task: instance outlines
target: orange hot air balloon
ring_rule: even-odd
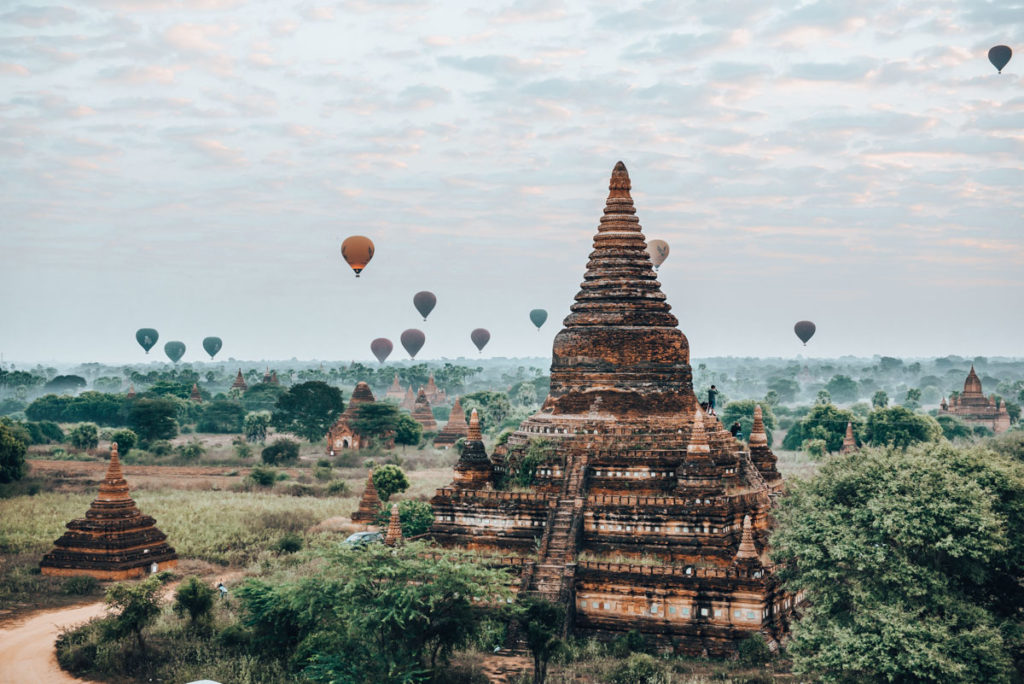
[[[344,259],[355,272],[357,278],[372,258],[374,254],[374,244],[369,238],[362,236],[350,236],[344,240],[341,246],[341,253]]]

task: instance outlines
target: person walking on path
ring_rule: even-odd
[[[715,385],[711,385],[710,389],[708,391],[708,414],[713,416],[717,416],[716,409],[716,400],[718,392]]]

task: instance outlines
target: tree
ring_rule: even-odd
[[[227,434],[234,434],[242,432],[245,410],[239,402],[228,400],[214,400],[203,405],[202,411],[197,426],[198,431],[203,432]]]
[[[831,404],[816,404],[803,419],[791,428],[783,441],[782,448],[790,450],[796,450],[801,449],[804,442],[810,439],[825,439],[827,451],[834,452],[841,448],[845,433],[847,423],[852,422],[856,433],[860,430],[861,423],[852,411],[840,409]]]
[[[554,603],[538,596],[526,595],[519,599],[516,613],[516,617],[534,662],[533,684],[543,684],[546,678],[547,667],[551,658],[562,647],[563,643],[560,637],[565,617],[565,607],[560,603]]]
[[[902,405],[908,409],[913,410],[920,407],[921,394],[921,390],[917,388],[908,388],[905,399]]]
[[[408,488],[410,484],[406,475],[398,466],[392,464],[388,464],[376,468],[373,472],[373,482],[379,497],[382,502],[387,502],[392,494],[403,492]]]
[[[139,437],[141,444],[146,445],[155,440],[172,439],[177,435],[178,430],[175,418],[177,411],[176,403],[172,399],[160,398],[156,399],[148,398],[140,398],[132,401],[128,413],[127,421],[130,428],[134,430]]]
[[[846,403],[856,401],[859,395],[859,387],[857,383],[847,375],[837,374],[830,379],[825,388],[836,401],[842,402]]]
[[[58,375],[44,385],[44,390],[61,394],[68,393],[72,393],[87,386],[86,380],[80,376],[76,375]]]
[[[780,577],[789,592],[804,591],[803,618],[795,625],[790,650],[798,669],[831,682],[888,681],[892,682],[1009,681],[1015,663],[1024,664],[1019,615],[1024,606],[1024,465],[982,449],[959,450],[948,444],[928,443],[901,450],[872,448],[828,460],[812,480],[794,482],[778,513],[779,526],[772,539],[774,559],[781,565]]]
[[[472,409],[477,409],[482,428],[488,429],[499,426],[507,417],[511,411],[511,404],[508,397],[505,393],[492,391],[482,391],[464,395],[461,399],[461,404],[467,416],[471,413]]]
[[[25,474],[27,470],[25,463],[25,455],[27,451],[27,442],[18,437],[5,418],[4,420],[0,420],[0,483],[8,483],[21,479]]]
[[[295,434],[312,442],[322,439],[344,408],[341,391],[320,381],[309,381],[294,386],[278,398],[272,418],[272,424],[279,429]]]
[[[832,400],[831,396],[828,390],[822,389],[817,392],[816,399],[816,403],[820,405],[827,405],[831,404]]]
[[[242,430],[248,442],[258,442],[262,443],[266,441],[267,432],[271,422],[271,414],[267,411],[256,411],[247,413],[243,421]]]
[[[137,583],[118,583],[109,588],[106,595],[107,608],[115,613],[105,624],[105,628],[108,638],[119,639],[134,635],[140,652],[145,652],[145,644],[142,631],[153,622],[161,612],[161,584],[158,578],[154,576]]]
[[[278,583],[250,580],[237,590],[244,612],[242,618],[253,634],[252,642],[257,652],[287,660],[302,669],[302,676],[313,681],[394,683],[429,680],[431,674],[444,664],[452,650],[474,635],[487,611],[474,597],[501,604],[509,594],[505,572],[462,560],[451,552],[436,550],[416,541],[395,549],[379,544],[353,550],[338,546],[325,552],[324,562],[300,581]]]
[[[940,427],[945,438],[951,441],[959,439],[967,439],[973,436],[972,430],[961,420],[955,416],[947,415],[940,415],[935,418]]]
[[[112,442],[117,443],[119,455],[125,456],[135,447],[138,442],[138,437],[135,432],[128,428],[124,428],[115,431],[111,436]]]
[[[422,425],[407,414],[399,414],[395,427],[395,443],[404,446],[415,445],[419,443],[423,433]]]
[[[71,445],[77,449],[85,450],[90,449],[95,449],[98,445],[99,440],[98,427],[93,423],[81,423],[72,428],[68,434],[68,439]]]
[[[293,463],[298,460],[300,448],[299,443],[293,440],[282,438],[274,441],[271,445],[264,447],[261,453],[261,460],[268,465],[283,465]]]
[[[269,383],[257,383],[248,388],[241,398],[242,404],[246,411],[269,411],[273,410],[279,397],[287,391],[282,386]]]
[[[406,539],[424,534],[430,530],[434,520],[433,510],[429,502],[414,500],[403,500],[398,503],[400,524],[403,536]],[[383,529],[387,529],[390,519],[390,507],[383,507],[378,511],[376,524]]]
[[[349,420],[349,426],[360,435],[378,440],[386,440],[389,436],[394,434],[400,414],[398,408],[390,402],[369,402],[360,404],[356,407],[355,416]]]
[[[767,383],[767,387],[769,391],[774,391],[776,395],[781,403],[791,403],[796,400],[796,397],[800,389],[799,384],[794,380],[790,378],[774,378]]]
[[[929,416],[917,414],[902,405],[874,411],[869,415],[866,427],[867,441],[876,446],[892,446],[903,449],[918,442],[936,441],[943,436],[942,428],[937,421]]]
[[[769,446],[773,443],[772,431],[777,427],[777,421],[771,405],[753,400],[742,400],[728,403],[720,412],[720,420],[724,426],[729,427],[735,422],[739,422],[741,427],[741,433],[748,441],[753,424],[753,419],[755,408],[760,405],[762,409],[762,415]]]
[[[888,403],[888,396],[886,392],[882,390],[877,390],[872,397],[872,406],[875,408],[886,408]]]
[[[197,628],[209,621],[214,602],[215,590],[196,576],[190,576],[179,585],[175,594],[174,612],[181,617],[188,615],[192,627]]]

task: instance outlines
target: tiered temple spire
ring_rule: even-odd
[[[853,429],[852,422],[848,421],[844,438],[840,451],[841,454],[852,452],[857,450],[857,444]]]
[[[434,418],[429,400],[426,397],[425,390],[421,387],[416,398],[411,414],[411,417],[419,423],[423,428],[423,432],[437,432],[437,424]]]
[[[44,556],[40,565],[42,574],[63,576],[87,575],[106,580],[122,580],[169,568],[177,565],[177,556],[174,549],[168,545],[165,534],[155,527],[155,519],[141,513],[129,494],[129,487],[123,476],[116,442],[111,445],[110,462],[105,478],[84,519],[76,519],[66,524],[67,530],[55,543],[55,548]]]
[[[373,481],[373,473],[372,468],[368,474],[366,485],[359,504],[358,510],[352,513],[351,519],[354,523],[358,523],[370,525],[375,523],[377,514],[381,506],[381,502]]]
[[[388,546],[393,547],[402,543],[403,539],[399,510],[399,505],[396,503],[391,506],[389,525],[386,532],[384,543]]]
[[[245,392],[248,388],[247,384],[239,368],[235,379],[230,389],[236,389]]]
[[[452,445],[459,439],[467,436],[468,430],[465,414],[461,405],[459,398],[456,398],[448,419],[447,423],[434,440],[434,447],[447,448]]]

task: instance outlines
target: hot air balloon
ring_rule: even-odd
[[[1010,60],[1012,56],[1012,52],[1011,48],[1005,45],[998,45],[991,48],[988,53],[989,60],[997,70],[1000,73]]]
[[[218,337],[211,336],[203,339],[202,344],[204,349],[210,356],[212,360],[217,353],[222,349],[222,340]]]
[[[147,354],[151,348],[155,345],[159,337],[158,333],[155,329],[147,328],[138,329],[135,335],[137,341]]]
[[[814,323],[810,321],[800,321],[795,324],[794,329],[797,336],[801,339],[805,347],[808,340],[815,334],[816,328]]]
[[[547,320],[548,314],[546,310],[542,309],[535,309],[530,311],[529,316],[531,321],[539,330]]]
[[[357,278],[361,272],[372,258],[374,253],[374,244],[369,238],[362,236],[350,236],[344,240],[341,246],[341,255],[355,272]]]
[[[656,271],[666,259],[669,254],[670,250],[668,243],[658,238],[647,243],[647,250]]]
[[[177,363],[183,356],[186,350],[186,345],[179,341],[170,341],[165,344],[164,350],[167,356],[173,363]]]
[[[480,352],[486,346],[491,336],[488,330],[481,328],[476,328],[471,333],[471,340]]]
[[[415,359],[416,354],[418,353],[425,343],[425,336],[423,332],[417,329],[407,329],[401,335],[400,340],[403,346],[411,358]]]
[[[393,349],[393,344],[388,338],[377,338],[372,341],[370,346],[372,352],[382,365]]]
[[[425,322],[429,314],[434,308],[436,304],[436,297],[432,292],[426,291],[420,291],[414,295],[413,302],[415,307],[423,317]]]

